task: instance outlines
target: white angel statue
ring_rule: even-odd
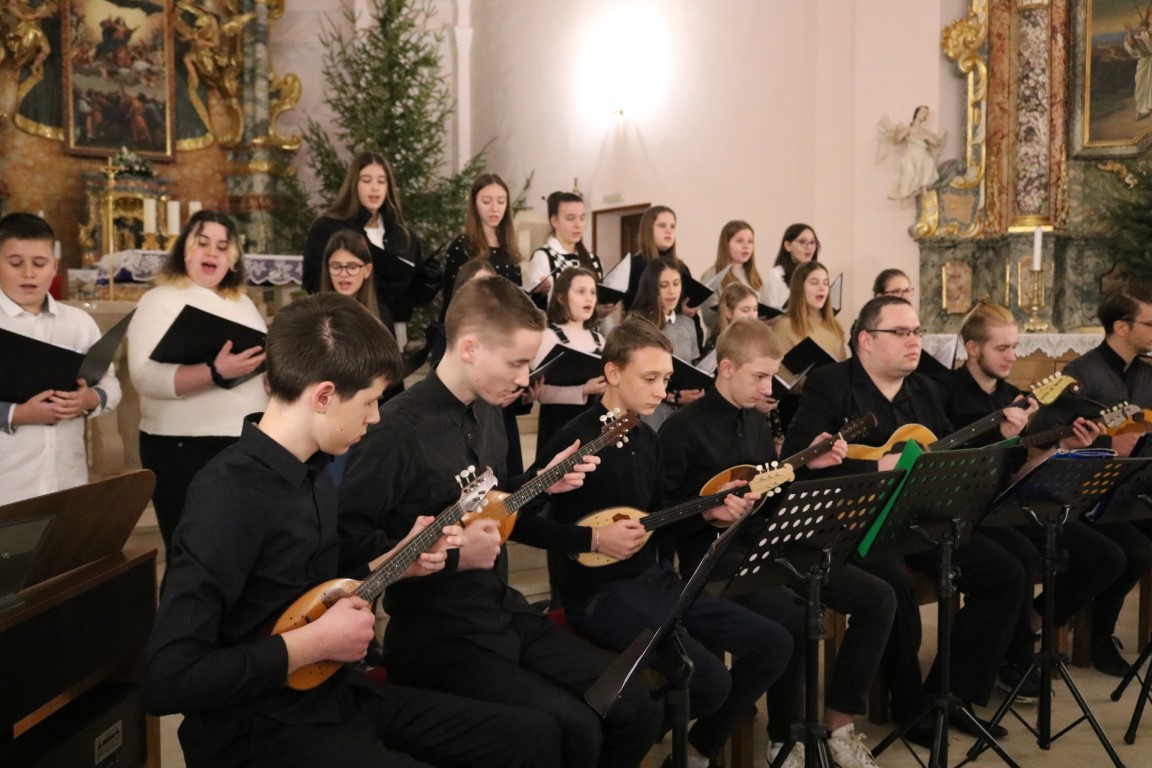
[[[915,196],[938,180],[937,161],[947,137],[947,131],[937,133],[925,126],[929,116],[929,107],[922,105],[915,108],[911,124],[892,124],[887,116],[883,116],[877,127],[878,140],[877,151],[877,161],[885,160],[890,146],[904,144],[904,149],[898,181],[890,199],[902,200]]]

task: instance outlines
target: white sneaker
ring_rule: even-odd
[[[873,756],[863,743],[866,738],[865,734],[857,734],[854,729],[854,724],[850,723],[833,731],[827,743],[834,763],[840,768],[878,768]]]
[[[788,756],[782,764],[781,768],[804,768],[805,764],[805,745],[799,741],[794,746]],[[778,742],[771,742],[769,747],[767,764],[771,766],[785,744]]]

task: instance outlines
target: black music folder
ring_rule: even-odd
[[[833,313],[837,315],[840,313],[842,305],[843,281],[843,273],[841,273],[831,282],[828,299],[831,303],[833,309]]]
[[[692,308],[700,306],[712,296],[716,289],[693,278],[682,272],[682,303],[686,301],[687,305]]]
[[[706,389],[714,383],[714,376],[678,357],[673,354],[673,364],[674,370],[668,385],[668,390],[675,391],[697,389]]]
[[[192,365],[213,362],[226,341],[231,341],[233,355],[256,346],[263,347],[266,341],[265,332],[210,313],[192,306],[186,305],[152,352],[149,358],[157,362],[171,364]],[[245,377],[228,380],[229,388],[234,387],[263,372],[263,366]]]
[[[615,304],[621,301],[625,296],[627,292],[611,288],[601,283],[596,285],[597,295],[597,304]]]
[[[135,310],[131,311],[96,342],[84,354],[0,328],[0,396],[1,402],[22,403],[45,390],[74,391],[78,379],[83,378],[89,386],[95,385],[107,371],[125,334]]]
[[[938,379],[952,371],[947,366],[942,363],[934,356],[925,350],[922,349],[916,371],[919,373]]]
[[[836,363],[836,359],[829,354],[817,343],[810,337],[806,337],[781,358],[781,362],[791,373],[796,374]]]
[[[545,357],[537,368],[531,372],[530,377],[536,379],[542,376],[547,384],[554,386],[573,386],[582,385],[590,380],[604,375],[603,364],[600,356],[576,350],[558,343]]]
[[[759,319],[772,320],[781,316],[784,314],[784,310],[776,308],[758,301],[757,308],[757,315]]]

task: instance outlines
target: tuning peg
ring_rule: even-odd
[[[486,507],[489,503],[489,501],[485,496],[480,502],[479,506],[482,508]]]
[[[599,419],[601,423],[607,423],[609,417],[608,414],[603,414],[599,416]]]
[[[462,475],[459,474],[454,476],[454,480],[457,482],[458,486],[462,488],[465,485]]]

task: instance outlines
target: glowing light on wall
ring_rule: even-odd
[[[594,115],[641,116],[654,111],[663,103],[669,79],[670,51],[668,27],[658,5],[646,5],[607,10],[602,17],[590,26],[589,35],[584,44],[583,63],[576,76],[584,83],[584,102]]]

